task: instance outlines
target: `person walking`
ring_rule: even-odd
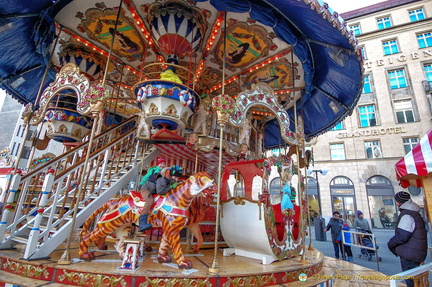
[[[347,261],[349,262],[353,262],[353,256],[351,248],[351,245],[347,245],[350,244],[351,244],[351,234],[346,232],[343,232],[343,230],[348,231],[350,231],[350,228],[348,223],[343,223],[342,231],[340,233],[337,239],[338,241],[344,243],[342,242],[349,243],[347,244],[343,244],[343,250],[344,250],[343,254],[343,258]],[[344,241],[342,241],[342,233],[344,236]]]
[[[363,211],[357,210],[357,217],[354,221],[353,227],[357,230],[369,231],[371,230],[370,227],[369,223],[364,217]]]
[[[338,238],[339,235],[342,229],[343,224],[343,220],[340,218],[340,214],[338,211],[334,211],[336,212],[333,212],[333,217],[332,217],[324,230],[324,232],[326,232],[331,229],[331,233],[333,245],[334,246],[335,258],[339,260],[339,250],[343,251],[342,250],[342,243]]]
[[[419,212],[420,209],[418,205],[412,201],[408,192],[400,191],[394,197],[398,208],[400,212],[396,223],[395,234],[389,241],[387,244],[390,251],[400,259],[402,271],[405,271],[419,266],[425,259],[427,255],[427,233],[424,221]],[[412,279],[406,280],[407,286],[411,287],[415,284]]]

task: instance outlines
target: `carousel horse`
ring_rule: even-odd
[[[192,268],[192,262],[184,258],[180,243],[180,231],[187,225],[190,214],[189,208],[194,198],[201,193],[208,194],[216,192],[214,182],[206,172],[201,172],[193,175],[163,196],[156,196],[149,219],[153,226],[162,227],[163,232],[157,260],[161,263],[166,263],[171,262],[171,257],[166,253],[171,246],[173,255],[180,269],[188,269]],[[139,192],[132,195],[130,195],[108,201],[103,206],[96,210],[84,224],[82,229],[79,254],[81,259],[91,259],[95,258],[95,254],[88,251],[89,244],[93,242],[97,245],[99,249],[106,250],[105,240],[108,235],[114,235],[116,230],[123,227],[126,224],[131,224],[137,222],[143,203],[138,196]],[[93,221],[101,212],[104,212],[96,225],[95,229],[88,234],[89,227]]]

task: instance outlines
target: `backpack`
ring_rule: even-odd
[[[162,175],[158,172],[159,173],[155,173],[150,176],[148,180],[150,182],[151,182],[155,183],[158,178],[162,177]]]

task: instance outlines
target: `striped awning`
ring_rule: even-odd
[[[186,172],[190,174],[194,173],[195,169],[195,164],[197,158],[198,160],[197,172],[206,171],[212,176],[216,177],[218,171],[219,163],[219,149],[214,149],[209,152],[198,151],[184,144],[155,144],[155,146],[160,152],[160,156],[166,158],[167,162],[167,166],[176,165],[183,167]],[[222,159],[222,168],[228,163],[236,160],[236,158],[228,155],[223,151],[221,161]],[[156,165],[156,162],[151,164]]]
[[[422,178],[432,173],[432,128],[426,135],[422,137],[419,143],[407,154],[395,164],[396,172],[397,179],[399,180],[401,186],[405,188],[411,185],[418,187],[423,187]]]

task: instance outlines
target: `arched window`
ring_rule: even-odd
[[[390,180],[383,176],[376,175],[372,177],[367,180],[366,185],[370,215],[372,227],[379,228],[393,228],[397,217],[396,214],[396,208],[394,200],[394,190]]]
[[[354,185],[352,181],[348,178],[344,176],[339,176],[332,179],[330,183],[330,188],[332,199],[333,212],[338,211],[344,221],[352,225],[355,219],[356,209],[356,203],[354,189]]]

